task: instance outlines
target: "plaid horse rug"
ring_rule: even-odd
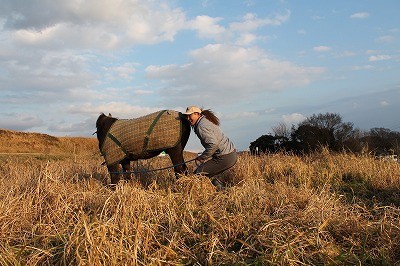
[[[123,159],[130,155],[140,158],[142,156],[146,156],[149,152],[162,151],[166,149],[171,148],[177,145],[181,138],[182,132],[182,124],[179,112],[171,110],[164,110],[134,119],[120,119],[114,122],[109,130],[101,148],[101,152],[108,166],[117,163]]]

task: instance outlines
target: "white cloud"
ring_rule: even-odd
[[[380,52],[376,50],[368,50],[367,49],[366,54],[370,55],[371,54],[379,54]]]
[[[320,20],[324,19],[324,17],[317,15],[312,16],[312,19],[315,20]]]
[[[119,102],[114,101],[106,103],[98,104],[94,104],[90,102],[85,103],[80,105],[71,105],[68,107],[68,111],[74,114],[99,115],[101,112],[106,114],[111,113],[114,117],[125,118],[134,118],[142,116],[150,113],[155,112],[164,108],[156,107],[145,107],[134,105],[129,104],[124,102]]]
[[[305,29],[301,29],[296,32],[301,35],[306,35],[307,33]]]
[[[272,25],[273,26],[277,26],[282,24],[286,22],[290,17],[291,13],[288,9],[286,12],[282,14],[278,14],[271,18],[260,18],[255,14],[251,13],[247,13],[243,18],[243,22],[234,22],[230,24],[229,28],[231,31],[246,32],[250,32],[255,30],[259,28],[260,27]]]
[[[363,65],[359,66],[354,66],[353,65],[352,70],[356,71],[363,70],[368,70],[373,69],[373,66],[371,65]]]
[[[282,118],[285,124],[296,124],[305,120],[306,118],[307,117],[299,113],[291,113],[293,114],[286,115],[282,115]]]
[[[145,95],[152,94],[155,92],[148,90],[134,90],[134,93],[137,95]]]
[[[287,61],[280,61],[269,57],[264,50],[254,47],[244,48],[230,45],[214,44],[190,52],[191,60],[190,64],[181,65],[149,66],[146,70],[148,78],[164,80],[165,86],[163,93],[169,99],[179,100],[180,99],[193,100],[199,97],[203,100],[211,103],[226,102],[247,98],[258,97],[266,92],[307,85],[315,78],[325,70],[321,68],[301,67]]]
[[[391,56],[387,55],[373,55],[375,56],[370,56],[369,59],[370,62],[380,61],[389,60],[391,59]]]
[[[272,17],[260,18],[255,14],[251,13],[247,13],[240,22],[231,22],[227,28],[219,24],[223,19],[219,17],[214,18],[206,15],[198,16],[193,20],[188,22],[188,28],[191,29],[196,30],[200,38],[210,38],[228,43],[232,41],[238,45],[248,45],[256,40],[260,38],[253,32],[264,26],[278,26],[286,22],[290,17],[291,12],[288,10],[282,14],[278,14]]]
[[[332,49],[330,47],[326,46],[315,46],[317,47],[313,47],[313,50],[316,52],[328,52]]]
[[[44,123],[42,119],[35,115],[24,113],[16,113],[12,112],[14,113],[0,113],[0,128],[15,130],[22,131],[26,130],[43,125]]]
[[[244,33],[239,36],[235,44],[241,46],[247,46],[251,44],[257,40],[258,39],[256,35],[249,33]]]
[[[369,17],[370,15],[369,13],[365,12],[357,12],[359,13],[355,13],[350,16],[351,19],[365,19]]]
[[[74,123],[68,123],[64,121],[58,123],[54,123],[49,126],[48,130],[52,132],[63,133],[71,133],[78,132],[81,134],[84,132],[90,133],[95,130],[95,119],[91,118],[86,119],[86,120]]]
[[[33,91],[36,98],[30,98],[29,102],[47,100],[57,98],[61,98],[65,99],[70,96],[69,91],[76,89],[83,89],[93,82],[94,78],[91,73],[87,70],[87,58],[68,51],[62,52],[48,52],[38,51],[34,52],[26,51],[20,51],[19,55],[9,59],[0,60],[0,68],[7,70],[0,76],[0,80],[4,87],[3,92],[9,91],[9,96],[13,95],[12,97],[18,98],[22,97],[26,94],[32,95]]]
[[[256,112],[251,112],[243,111],[245,112],[230,113],[223,115],[220,116],[221,119],[233,119],[248,118],[257,116],[259,114]]]
[[[340,55],[338,56],[341,57],[351,57],[356,56],[356,53],[352,51],[345,51]]]
[[[124,64],[117,66],[108,67],[104,67],[104,71],[107,73],[114,79],[120,78],[128,80],[132,80],[132,74],[136,72],[135,65],[136,64],[128,63],[124,63]],[[114,72],[111,74],[109,74],[109,72]]]
[[[5,19],[4,28],[11,32],[15,32],[11,37],[22,44],[39,46],[45,48],[61,49],[65,48],[104,49],[112,49],[135,44],[151,44],[166,41],[172,41],[179,30],[184,29],[186,17],[183,11],[178,8],[172,8],[161,1],[136,1],[122,0],[110,1],[106,0],[68,1],[57,0],[51,1],[39,0],[21,5],[16,1],[11,1],[0,11],[0,15]]]
[[[385,101],[381,101],[380,104],[380,106],[385,107],[390,105],[389,102]]]
[[[393,37],[395,36],[388,35],[384,35],[386,36],[381,36],[375,40],[378,42],[383,43],[388,43],[393,42],[395,38]]]
[[[193,20],[188,22],[189,28],[190,28],[197,31],[200,38],[213,38],[218,39],[222,37],[220,36],[226,34],[226,29],[218,24],[222,19],[223,18],[213,18],[208,16],[202,15],[203,16],[198,16]]]

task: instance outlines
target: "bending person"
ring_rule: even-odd
[[[201,173],[212,179],[212,183],[220,190],[222,186],[218,179],[212,177],[234,166],[237,160],[237,155],[235,147],[233,143],[222,131],[219,125],[220,125],[218,117],[210,110],[203,110],[195,106],[189,106],[184,114],[186,115],[195,133],[200,140],[201,144],[205,149],[203,153],[196,158],[196,163],[198,166],[194,173],[199,174]]]

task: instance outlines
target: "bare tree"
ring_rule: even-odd
[[[347,140],[353,138],[356,134],[353,123],[349,122],[342,122],[342,118],[339,114],[333,113],[326,113],[324,114],[315,114],[310,117],[308,117],[305,121],[300,124],[303,125],[308,125],[330,130],[332,130],[336,141],[342,143]]]
[[[288,139],[290,137],[291,131],[289,127],[284,122],[280,122],[279,124],[274,127],[272,127],[272,130],[275,136],[279,137],[283,137]]]

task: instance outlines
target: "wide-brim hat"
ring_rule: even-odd
[[[202,111],[199,107],[195,106],[189,106],[188,108],[187,106],[186,112],[182,114],[189,115],[193,113],[201,113]]]

